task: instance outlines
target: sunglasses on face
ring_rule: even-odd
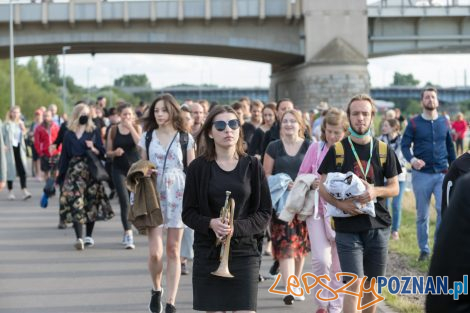
[[[213,122],[213,124],[216,130],[220,131],[224,131],[225,130],[227,125],[233,130],[235,130],[239,128],[240,126],[238,119],[232,119],[227,122],[223,121],[217,121]]]

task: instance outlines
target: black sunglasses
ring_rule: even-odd
[[[213,124],[216,130],[220,131],[224,131],[225,130],[227,125],[233,130],[235,130],[239,128],[240,126],[239,120],[237,119],[232,119],[227,122],[223,121],[217,121],[213,122]]]

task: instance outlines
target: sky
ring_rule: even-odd
[[[271,68],[270,64],[264,63],[221,58],[154,54],[97,54],[93,57],[89,54],[67,54],[65,57],[66,75],[73,77],[76,83],[84,87],[111,85],[115,79],[126,74],[146,74],[151,83],[152,87],[156,89],[172,85],[184,83],[197,85],[202,84],[213,84],[226,87],[269,87]],[[465,86],[465,71],[467,75],[467,85],[470,85],[470,54],[446,54],[444,55],[399,55],[395,56],[369,59],[368,69],[370,74],[372,87],[383,87],[388,86],[392,83],[394,73],[411,74],[424,85],[428,81],[443,87]],[[20,63],[26,63],[29,58],[20,58]],[[58,58],[62,68],[63,62],[62,54]]]

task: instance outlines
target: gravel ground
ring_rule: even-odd
[[[405,276],[427,276],[427,273],[424,273],[406,266],[407,262],[405,257],[393,252],[389,251],[388,257],[387,270],[387,276],[398,276],[396,277]],[[415,303],[419,305],[424,309],[425,299],[425,295],[415,295],[409,294],[411,295],[400,295],[400,297],[406,297],[409,302]]]

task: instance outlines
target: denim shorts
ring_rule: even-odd
[[[342,272],[346,272],[356,274],[359,278],[367,276],[368,280],[374,277],[385,275],[387,259],[389,237],[390,235],[390,228],[382,228],[380,229],[372,229],[367,231],[354,233],[348,233],[336,232],[336,244]],[[343,276],[343,280],[345,283],[352,279],[351,277]]]

